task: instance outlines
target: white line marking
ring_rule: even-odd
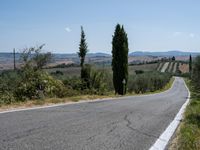
[[[189,104],[190,98],[190,92],[184,80],[184,84],[188,92],[188,97],[186,101],[182,106],[178,113],[177,114],[174,119],[165,130],[156,141],[149,150],[164,150],[166,147],[170,139],[174,133],[180,122],[183,118],[183,115],[185,111],[186,106]]]

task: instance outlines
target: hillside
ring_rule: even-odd
[[[178,73],[188,73],[189,71],[189,67],[188,63],[184,62],[174,61],[170,61],[166,62],[159,62],[157,66],[157,71],[163,72],[167,72],[175,74]]]
[[[129,64],[138,64],[146,62],[150,62],[159,60],[163,58],[166,58],[174,56],[176,57],[176,60],[183,61],[187,61],[189,57],[190,53],[190,52],[173,51],[163,52],[146,52],[136,51],[138,52],[133,52],[129,54],[129,60],[128,58]],[[73,53],[69,54],[53,54],[53,60],[49,66],[55,66],[61,64],[67,64],[65,65],[72,64],[79,64],[79,60],[80,61],[78,56],[76,53]],[[102,53],[88,53],[84,62],[97,65],[110,65],[111,63],[112,57],[110,54]],[[14,69],[13,68],[13,54],[11,53],[0,53],[0,70]],[[20,53],[16,53],[16,61],[17,67],[20,67]],[[190,54],[194,57],[200,53],[192,53]]]
[[[190,54],[194,57],[195,56],[200,55],[200,53],[194,52],[189,52],[177,51],[173,51],[159,52],[146,52],[140,51],[137,51],[130,53],[129,56],[150,56],[148,55],[153,56],[158,56],[169,57],[176,56],[174,57],[179,56],[189,56]]]

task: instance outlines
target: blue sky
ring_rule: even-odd
[[[12,51],[13,48],[20,49],[45,43],[45,50],[58,53],[72,53],[77,52],[80,39],[80,26],[83,25],[85,32],[90,52],[103,52],[110,53],[112,48],[111,42],[115,26],[118,23],[123,24],[128,35],[130,52],[137,51],[163,51],[174,50],[191,51],[196,52],[200,51],[200,1],[198,0],[97,0],[15,0],[0,0],[0,52],[7,52]]]

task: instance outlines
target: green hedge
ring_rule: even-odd
[[[128,90],[130,93],[134,92],[138,94],[139,93],[151,92],[162,89],[170,80],[171,79],[171,75],[166,73],[152,72],[144,72],[146,73],[136,75],[129,78],[128,86]]]

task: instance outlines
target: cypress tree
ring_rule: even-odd
[[[113,79],[113,84],[115,89],[115,93],[122,95],[126,94],[127,85],[128,79],[128,42],[128,38],[123,26],[121,26],[118,24],[117,23],[113,37],[112,44],[112,61]]]
[[[84,31],[82,25],[81,28],[81,38],[79,46],[79,50],[78,55],[80,59],[81,72],[81,76],[82,80],[84,77],[83,78],[83,73],[84,65],[85,57],[88,51],[88,49],[87,45]]]
[[[200,90],[200,79],[199,81],[200,77],[200,55],[198,56],[196,56],[192,67],[192,81],[194,85],[196,91],[199,92]]]
[[[15,53],[16,55],[15,51],[15,47],[13,50],[13,58],[14,70],[16,70],[16,60]]]
[[[192,57],[190,53],[189,62],[189,69],[190,77],[191,79],[192,69]]]

